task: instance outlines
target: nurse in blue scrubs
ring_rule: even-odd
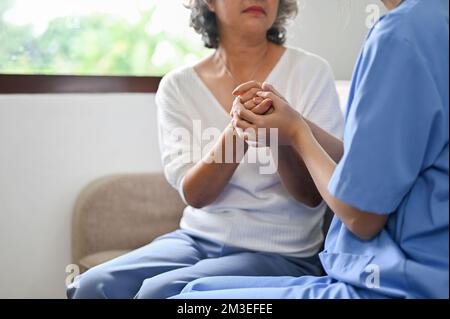
[[[370,31],[356,66],[346,117],[346,127],[343,145],[293,110],[271,85],[265,84],[258,96],[273,99],[273,112],[260,116],[245,108],[238,99],[233,108],[236,128],[278,128],[279,144],[291,146],[302,158],[323,198],[335,214],[320,258],[327,275],[323,277],[215,277],[199,279],[189,284],[177,298],[275,298],[449,298],[449,113],[449,0],[385,0],[384,3],[390,10]],[[238,90],[243,91],[256,84],[246,83]],[[330,144],[334,145],[336,153],[328,152]],[[335,154],[342,151],[337,161]]]

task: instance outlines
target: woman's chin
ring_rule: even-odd
[[[246,21],[243,21],[239,29],[242,33],[258,35],[261,34],[266,34],[267,32],[270,28],[265,20],[258,18],[246,18]]]

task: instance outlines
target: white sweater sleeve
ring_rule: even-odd
[[[315,79],[311,83],[308,89],[309,100],[303,111],[303,116],[334,136],[340,139],[343,139],[344,123],[343,115],[340,106],[340,102],[336,87],[333,73],[331,68],[327,62],[320,60],[321,65],[320,70],[317,74]]]
[[[197,142],[193,133],[192,116],[189,110],[189,105],[183,103],[183,99],[179,88],[170,76],[166,76],[161,82],[156,97],[159,145],[165,176],[170,185],[178,191],[185,202],[182,186],[183,179],[188,170],[194,165],[193,151],[193,147]]]

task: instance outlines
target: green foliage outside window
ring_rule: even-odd
[[[88,75],[162,75],[174,68],[196,60],[206,55],[208,50],[203,48],[200,41],[194,42],[179,35],[163,32],[151,33],[153,19],[155,12],[154,7],[141,14],[139,20],[133,23],[116,16],[99,13],[78,16],[60,17],[50,20],[44,32],[36,35],[31,25],[16,25],[6,21],[3,16],[14,5],[14,0],[0,0],[0,73],[25,74],[65,74]],[[170,60],[163,59],[170,52]]]

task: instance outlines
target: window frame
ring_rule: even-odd
[[[0,74],[0,94],[59,94],[82,93],[156,93],[162,77],[156,76],[102,76],[66,75],[12,74]]]

